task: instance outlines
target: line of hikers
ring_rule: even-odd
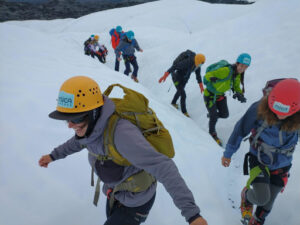
[[[94,202],[96,206],[99,198],[101,180],[103,184],[103,193],[107,196],[106,211],[107,219],[104,225],[138,225],[145,221],[153,205],[158,181],[162,183],[189,224],[194,225],[208,225],[207,221],[203,218],[190,190],[181,176],[172,158],[175,154],[171,136],[153,111],[148,105],[148,101],[142,94],[118,84],[112,85],[102,94],[99,85],[91,78],[84,76],[76,76],[65,81],[60,88],[56,110],[49,114],[49,118],[67,121],[68,127],[74,130],[75,135],[50,153],[41,157],[38,164],[43,167],[48,167],[49,163],[85,149],[88,150],[92,174],[96,173],[98,177],[95,190]],[[262,98],[258,101],[252,104],[235,126],[226,146],[221,162],[224,167],[229,167],[232,155],[238,150],[243,139],[249,135],[249,150],[244,159],[244,175],[250,175],[248,182],[241,192],[241,213],[246,225],[263,225],[271,210],[278,193],[283,191],[287,183],[296,145],[299,139],[300,123],[300,82],[293,78],[272,80],[266,84]],[[233,97],[242,103],[246,101],[243,84],[244,74],[251,62],[251,56],[246,53],[239,55],[235,63],[231,64],[224,60],[213,64],[207,67],[203,82],[206,88],[203,87],[201,76],[201,66],[205,61],[205,56],[188,50],[176,57],[173,64],[158,81],[163,82],[171,74],[175,86],[176,92],[171,104],[177,108],[176,102],[181,96],[181,110],[187,116],[185,101],[186,96],[184,88],[192,72],[194,71],[208,111],[209,121],[209,132],[214,137],[216,123],[218,118],[226,118],[229,116],[225,92],[231,89],[234,93]],[[115,86],[121,87],[126,95],[122,99],[110,98],[109,95]],[[116,56],[116,64],[120,57],[120,51]],[[91,184],[95,185],[93,175]],[[253,214],[255,204],[257,208]]]
[[[243,53],[238,56],[236,63],[232,64],[228,63],[226,60],[222,60],[207,67],[203,83],[201,76],[201,65],[205,64],[206,57],[202,54],[197,54],[189,49],[183,52],[174,60],[172,65],[159,80],[159,83],[165,82],[166,78],[171,74],[173,82],[176,88],[176,92],[171,103],[177,110],[179,107],[176,103],[180,96],[180,104],[182,113],[186,116],[190,117],[186,108],[186,99],[185,86],[189,79],[192,72],[195,72],[197,81],[199,85],[201,93],[204,93],[204,101],[208,111],[209,123],[209,132],[210,134],[218,144],[222,146],[222,143],[216,132],[216,125],[218,118],[228,118],[229,114],[225,92],[232,90],[233,94],[233,97],[242,103],[246,102],[246,98],[244,96],[244,74],[246,70],[250,65],[251,61],[251,56],[247,53]],[[204,82],[206,88],[202,87]],[[242,89],[239,87],[242,85]]]
[[[111,37],[111,44],[116,56],[115,65],[115,71],[119,71],[121,57],[123,58],[125,66],[124,74],[128,76],[131,71],[131,79],[138,83],[137,75],[138,77],[138,70],[139,68],[135,54],[135,50],[140,51],[138,52],[143,52],[135,38],[133,31],[124,32],[121,26],[117,26],[116,28],[111,29],[109,33]],[[84,41],[84,50],[86,55],[90,55],[94,58],[95,55],[101,63],[106,63],[106,55],[109,53],[104,45],[99,44],[99,35],[91,35],[88,40]],[[132,71],[130,65],[134,66]]]

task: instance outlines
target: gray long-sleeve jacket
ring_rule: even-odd
[[[187,221],[191,218],[200,213],[200,209],[195,203],[193,196],[179,172],[173,160],[157,152],[144,137],[138,128],[127,120],[120,119],[116,127],[114,137],[115,145],[120,154],[124,156],[133,165],[125,167],[121,180],[116,183],[108,183],[104,184],[103,191],[105,195],[108,188],[112,188],[116,185],[142,169],[153,175],[158,181],[162,183],[172,198],[176,206],[181,210],[181,214],[185,217]],[[104,155],[103,134],[108,120],[114,111],[115,107],[114,103],[104,95],[104,100],[105,104],[102,107],[102,111],[93,131],[89,137],[78,139],[74,136],[66,142],[53,150],[51,154],[55,160],[64,158],[69,155],[78,152],[82,150],[81,144],[87,146],[88,151],[98,154]],[[134,207],[142,205],[151,199],[155,193],[156,189],[156,183],[144,192],[137,193],[133,193],[121,191],[115,194],[115,198],[123,204],[129,207]],[[89,153],[89,161],[91,165],[94,165],[96,158]]]
[[[135,49],[138,51],[140,51],[141,50],[138,43],[136,39],[133,39],[130,43],[125,36],[122,40],[121,38],[119,45],[116,47],[115,52],[115,53],[118,58],[121,54],[121,53],[126,56],[130,56],[134,55]]]

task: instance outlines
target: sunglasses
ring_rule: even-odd
[[[78,124],[83,122],[87,119],[87,115],[84,115],[84,116],[77,118],[69,120],[66,121],[69,122],[70,122],[74,124]]]

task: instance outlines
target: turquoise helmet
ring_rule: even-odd
[[[116,29],[117,32],[120,33],[122,32],[122,27],[121,26],[117,26]]]
[[[134,32],[130,30],[131,31],[126,32],[126,36],[129,40],[133,40],[134,38]]]
[[[239,55],[236,61],[236,62],[247,65],[248,66],[250,66],[251,62],[251,56],[247,53],[243,53]]]

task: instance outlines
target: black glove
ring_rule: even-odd
[[[210,81],[213,83],[217,82],[218,78],[214,77],[212,77],[211,76]]]
[[[246,99],[243,94],[239,93],[235,93],[233,96],[234,99],[238,98],[236,99],[242,103],[245,103],[246,101]]]

